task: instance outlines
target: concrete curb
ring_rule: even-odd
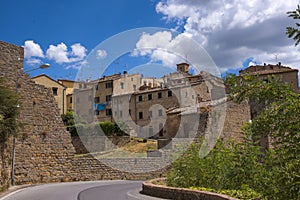
[[[166,180],[163,178],[157,178],[159,179],[155,179],[148,181],[144,182],[143,184],[141,193],[143,194],[161,198],[179,200],[238,200],[238,199],[225,195],[216,193],[203,191],[187,189],[183,188],[167,187],[169,186],[157,185],[153,184],[153,182],[162,180]]]

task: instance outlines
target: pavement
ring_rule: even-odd
[[[109,199],[118,200],[162,200],[161,198],[157,198],[144,195],[139,193],[142,189],[142,181],[129,181],[117,180],[115,181],[91,181],[77,182],[59,183],[55,183],[35,185],[30,185],[14,186],[8,189],[10,190],[0,194],[0,200],[105,200]]]

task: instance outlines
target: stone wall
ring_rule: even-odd
[[[107,136],[99,136],[93,137],[95,136],[87,134],[83,136],[72,136],[72,143],[75,149],[77,155],[78,154],[86,154],[90,152],[95,152],[104,151],[108,149],[113,149],[117,146],[122,146],[129,142],[131,137],[127,136],[121,137],[111,136],[105,137]],[[88,145],[88,149],[87,149],[85,145]]]
[[[168,187],[163,185],[159,185],[153,184],[153,182],[158,181],[160,181],[160,179],[155,179],[153,180],[148,182],[144,182],[143,184],[143,188],[141,192],[143,194],[155,197],[167,199],[180,200],[238,200],[238,199],[225,195],[209,192],[203,191],[193,190],[182,188]]]
[[[79,181],[102,180],[124,179],[129,180],[143,180],[155,178],[160,177],[165,177],[170,166],[167,166],[159,170],[145,173],[133,173],[120,171],[116,169],[109,167],[98,160],[89,155],[86,155],[81,157],[75,157],[73,160],[73,168],[72,173],[66,181]],[[125,165],[130,168],[134,165],[136,165],[133,167],[147,169],[147,166],[151,166],[158,163],[155,160],[151,162],[151,159],[147,159],[145,158],[143,162],[134,163],[134,159],[116,159],[111,159],[110,162],[116,162],[116,164],[120,164]],[[113,163],[110,163],[112,167]]]
[[[12,138],[10,138],[6,143],[2,142],[0,142],[0,182],[0,192],[7,189],[8,188],[10,184],[11,170],[11,164],[12,146]]]
[[[241,104],[234,103],[233,101],[227,101],[226,106],[226,117],[224,123],[222,134],[220,136],[221,139],[226,141],[230,138],[236,141],[241,141],[241,132],[242,134],[241,127],[242,127],[244,123],[248,122],[250,117],[250,108],[246,102],[242,102]]]
[[[51,90],[39,85],[35,84],[27,75],[23,73],[23,48],[2,42],[0,43],[1,57],[1,64],[0,66],[1,76],[7,79],[7,85],[13,89],[17,87],[17,91],[20,95],[20,114],[18,119],[22,124],[22,129],[19,129],[16,145],[15,158],[15,184],[46,182],[56,182],[62,180],[72,167],[71,159],[74,153],[74,149],[71,143],[71,139],[70,134],[66,131],[61,119],[58,108]]]
[[[21,73],[23,62],[23,48],[13,45],[8,44],[0,41],[0,77],[5,77],[5,83],[7,87],[11,88],[12,91],[15,91],[16,84],[15,81],[17,78],[17,74]],[[0,191],[7,188],[9,186],[11,177],[11,166],[12,144],[12,137],[5,143],[0,141],[0,152],[1,156],[0,163]]]

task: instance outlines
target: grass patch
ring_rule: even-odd
[[[86,154],[77,154],[76,153],[75,158],[80,158],[89,155],[91,155],[96,158],[129,158],[134,156],[135,157],[146,157],[147,155],[147,151],[150,150],[157,150],[157,141],[153,140],[146,140],[138,138],[135,138],[131,140],[126,144],[114,150],[109,151],[105,152],[93,152]]]
[[[121,149],[129,152],[136,153],[145,153],[149,150],[157,150],[157,141],[148,140],[145,142],[141,142],[138,140],[131,140],[131,141],[120,148]]]
[[[168,186],[167,185],[166,179],[155,179],[157,180],[153,180],[152,183],[156,185]]]

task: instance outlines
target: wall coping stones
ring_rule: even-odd
[[[204,191],[194,190],[183,188],[170,187],[162,185],[158,185],[154,184],[154,182],[159,181],[163,181],[166,179],[164,178],[156,178],[158,179],[153,179],[149,181],[144,182],[142,188],[143,188],[141,192],[143,194],[155,197],[162,198],[178,200],[239,200],[237,199],[226,195],[210,192]]]

